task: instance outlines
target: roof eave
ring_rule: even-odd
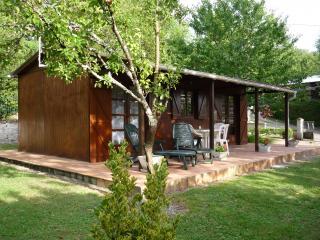
[[[38,52],[37,52],[34,54],[19,67],[10,74],[12,78],[13,77],[18,77],[18,75],[22,72],[28,67],[36,61],[38,61]]]
[[[181,72],[183,75],[187,75],[192,76],[203,78],[220,81],[233,83],[250,87],[261,88],[275,91],[279,92],[283,92],[291,94],[295,94],[297,92],[296,91],[286,88],[264,83],[257,82],[249,80],[245,80],[229,77],[204,72],[186,69],[182,69]],[[177,71],[177,69],[173,67],[168,68],[168,67],[162,65],[160,68],[164,71]]]

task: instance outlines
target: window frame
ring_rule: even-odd
[[[190,89],[182,89],[179,96],[180,98],[180,113],[182,117],[194,117],[195,113],[195,91]],[[185,100],[183,104],[182,98],[183,100],[182,95],[186,96],[185,97]],[[190,111],[188,112],[189,105],[188,107],[188,105],[190,99]],[[188,94],[191,93],[191,96]],[[183,106],[184,105],[186,106]]]
[[[123,117],[123,128],[114,128],[111,122],[111,129],[112,134],[115,132],[123,132],[124,134],[124,139],[126,139],[124,127],[126,123],[127,124],[130,123],[131,117],[137,117],[138,119],[138,125],[139,123],[139,104],[137,113],[131,113],[131,104],[134,103],[138,103],[127,95],[120,89],[116,88],[113,88],[112,90],[112,104],[114,100],[115,101],[121,101],[125,104],[124,105],[123,113],[114,113],[113,110],[113,104],[110,105],[112,106],[111,113],[112,113],[111,120],[112,122],[113,117],[115,116],[119,116]],[[118,95],[114,96],[113,94],[114,92],[113,91],[117,91],[121,92],[120,97]],[[114,144],[118,145],[120,144],[116,143]],[[113,143],[113,138],[111,140]]]

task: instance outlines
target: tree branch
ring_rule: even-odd
[[[111,73],[112,72],[108,72],[108,76],[110,79],[112,84],[120,88],[126,93],[128,94],[134,99],[140,103],[142,103],[142,99],[141,99],[135,95],[132,91],[115,79],[113,77]],[[85,71],[87,71],[92,74],[95,78],[101,81],[105,81],[105,78],[100,75],[93,70],[92,69],[90,66],[84,64],[78,63]]]

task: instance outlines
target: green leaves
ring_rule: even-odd
[[[141,239],[168,240],[175,239],[175,232],[177,220],[168,216],[167,209],[169,205],[169,201],[165,194],[166,182],[168,174],[167,166],[164,162],[160,166],[156,166],[154,175],[150,174],[147,175],[146,189],[144,191],[144,201],[142,194],[135,192],[135,187],[136,179],[130,176],[128,169],[130,165],[130,160],[126,151],[127,143],[123,143],[117,150],[113,144],[109,144],[109,159],[106,165],[112,172],[112,182],[109,188],[112,192],[106,194],[104,199],[100,206],[96,212],[100,225],[96,225],[93,230],[93,235],[95,239],[123,239],[132,240]]]
[[[193,14],[191,25],[198,36],[189,48],[193,49],[189,66],[193,68],[224,75],[267,82],[277,84],[287,83],[291,69],[293,44],[295,40],[291,38],[287,32],[286,22],[266,12],[263,1],[245,0],[224,0],[213,3],[208,0],[203,0],[201,5]]]
[[[8,76],[34,52],[36,48],[36,42],[19,27],[20,24],[24,24],[22,20],[18,17],[19,13],[17,7],[10,4],[6,1],[0,1],[0,37],[1,35],[0,44],[0,119],[4,119],[17,112],[18,105],[17,80],[13,79]]]

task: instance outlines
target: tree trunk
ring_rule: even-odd
[[[155,140],[155,136],[157,128],[158,122],[158,120],[156,120],[151,123],[149,123],[149,127],[148,127],[146,139],[145,143],[145,147],[146,159],[148,166],[148,168],[151,174],[154,174],[153,157],[153,147]]]

